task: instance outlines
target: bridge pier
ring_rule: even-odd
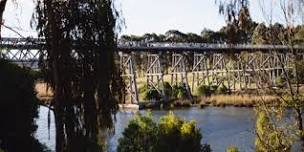
[[[161,96],[164,100],[166,102],[167,100],[167,96],[166,98],[164,87],[163,88],[164,83],[163,74],[163,70],[161,65],[161,61],[160,54],[158,53],[148,53],[147,56],[147,64],[146,77],[147,85],[148,89],[155,89]]]
[[[122,72],[122,77],[128,78],[127,79],[126,92],[130,97],[129,101],[131,105],[132,104],[137,104],[139,103],[138,88],[137,90],[136,75],[135,62],[134,57],[132,53],[127,53],[119,52],[120,58],[120,64]],[[124,104],[126,101],[125,96],[124,98]]]
[[[182,84],[185,88],[186,89],[187,97],[188,99],[193,100],[193,99],[189,85],[188,80],[188,75],[187,71],[186,66],[187,63],[186,58],[184,54],[180,53],[173,52],[172,55],[172,59],[171,76],[171,85],[178,85]]]
[[[209,59],[206,54],[207,53],[194,53],[192,73],[192,84],[191,89],[193,93],[194,90],[196,85],[198,87],[202,85],[205,85],[210,82],[209,81],[208,71]]]

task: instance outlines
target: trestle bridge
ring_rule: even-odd
[[[295,46],[291,47],[283,45],[240,45],[218,44],[188,43],[158,43],[122,42],[118,44],[117,50],[120,58],[120,64],[122,71],[122,76],[125,77],[128,83],[126,90],[129,97],[128,103],[139,104],[139,94],[137,84],[138,80],[138,54],[145,62],[144,73],[147,86],[156,90],[166,99],[165,95],[165,91],[162,85],[167,80],[171,85],[182,84],[187,91],[188,98],[192,100],[192,93],[198,86],[205,85],[212,85],[217,86],[224,85],[230,90],[242,90],[262,88],[265,86],[277,86],[281,77],[288,72],[283,71],[292,71],[293,59],[295,56],[294,52],[297,51],[296,58],[304,59],[304,46]],[[46,53],[43,40],[31,38],[2,38],[0,46],[0,58],[6,59],[24,66],[28,66],[32,68],[38,68],[39,59]],[[169,76],[169,80],[163,78]]]

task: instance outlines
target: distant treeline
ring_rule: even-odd
[[[247,23],[245,27],[237,26],[233,24],[228,24],[224,26],[218,31],[213,31],[208,29],[204,29],[201,34],[189,33],[184,33],[180,31],[176,30],[170,30],[163,34],[147,33],[141,36],[133,35],[122,35],[120,38],[121,41],[130,41],[153,42],[177,42],[200,43],[214,43],[245,44],[284,44],[291,41],[295,44],[300,44],[304,43],[304,25],[299,25],[293,28],[288,28],[281,24],[277,23],[267,26],[263,23],[257,23],[252,21]],[[292,34],[288,36],[288,31],[292,30]]]

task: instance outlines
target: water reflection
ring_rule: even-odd
[[[196,120],[198,127],[200,128],[203,135],[203,143],[207,143],[211,145],[212,150],[216,152],[220,152],[225,151],[226,148],[233,145],[239,147],[239,151],[248,151],[246,152],[254,151],[254,142],[255,136],[254,132],[255,124],[255,117],[253,109],[243,108],[234,108],[236,107],[219,108],[211,107],[203,109],[195,108],[182,109],[174,110],[174,113],[184,119],[190,120],[191,119]],[[51,132],[50,140],[48,139],[47,124],[47,114],[48,110],[44,108],[40,108],[40,117],[37,122],[39,126],[36,137],[43,143],[44,143],[54,151],[55,145],[55,139],[54,120],[52,115]],[[115,127],[116,131],[114,135],[108,139],[108,151],[115,152],[117,146],[118,140],[121,136],[124,129],[128,124],[128,121],[134,116],[134,112],[117,112],[117,121]],[[152,111],[154,120],[156,120],[160,117],[166,114],[169,111],[160,110]],[[141,113],[145,113],[145,111],[141,111]]]

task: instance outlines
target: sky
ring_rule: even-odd
[[[186,33],[190,32],[199,34],[204,29],[218,30],[225,25],[225,20],[223,16],[218,14],[218,6],[215,2],[215,0],[116,0],[116,8],[121,11],[125,24],[122,31],[121,30],[120,35],[125,34],[142,35],[145,33],[158,33],[156,34],[164,33],[172,28]],[[17,4],[12,3],[12,0],[10,0],[6,8],[4,15],[4,24],[11,27],[25,37],[29,36],[36,37],[37,33],[34,29],[30,27],[30,22],[34,8],[33,0],[17,0]],[[250,10],[253,20],[260,22],[265,22],[267,17],[264,16],[261,8],[261,0],[250,0]],[[2,31],[3,36],[19,36],[5,28]],[[276,2],[273,0],[266,0],[266,7],[270,7]],[[282,18],[278,17],[278,11],[274,11],[275,20],[282,21]],[[264,9],[269,11],[269,8]]]

